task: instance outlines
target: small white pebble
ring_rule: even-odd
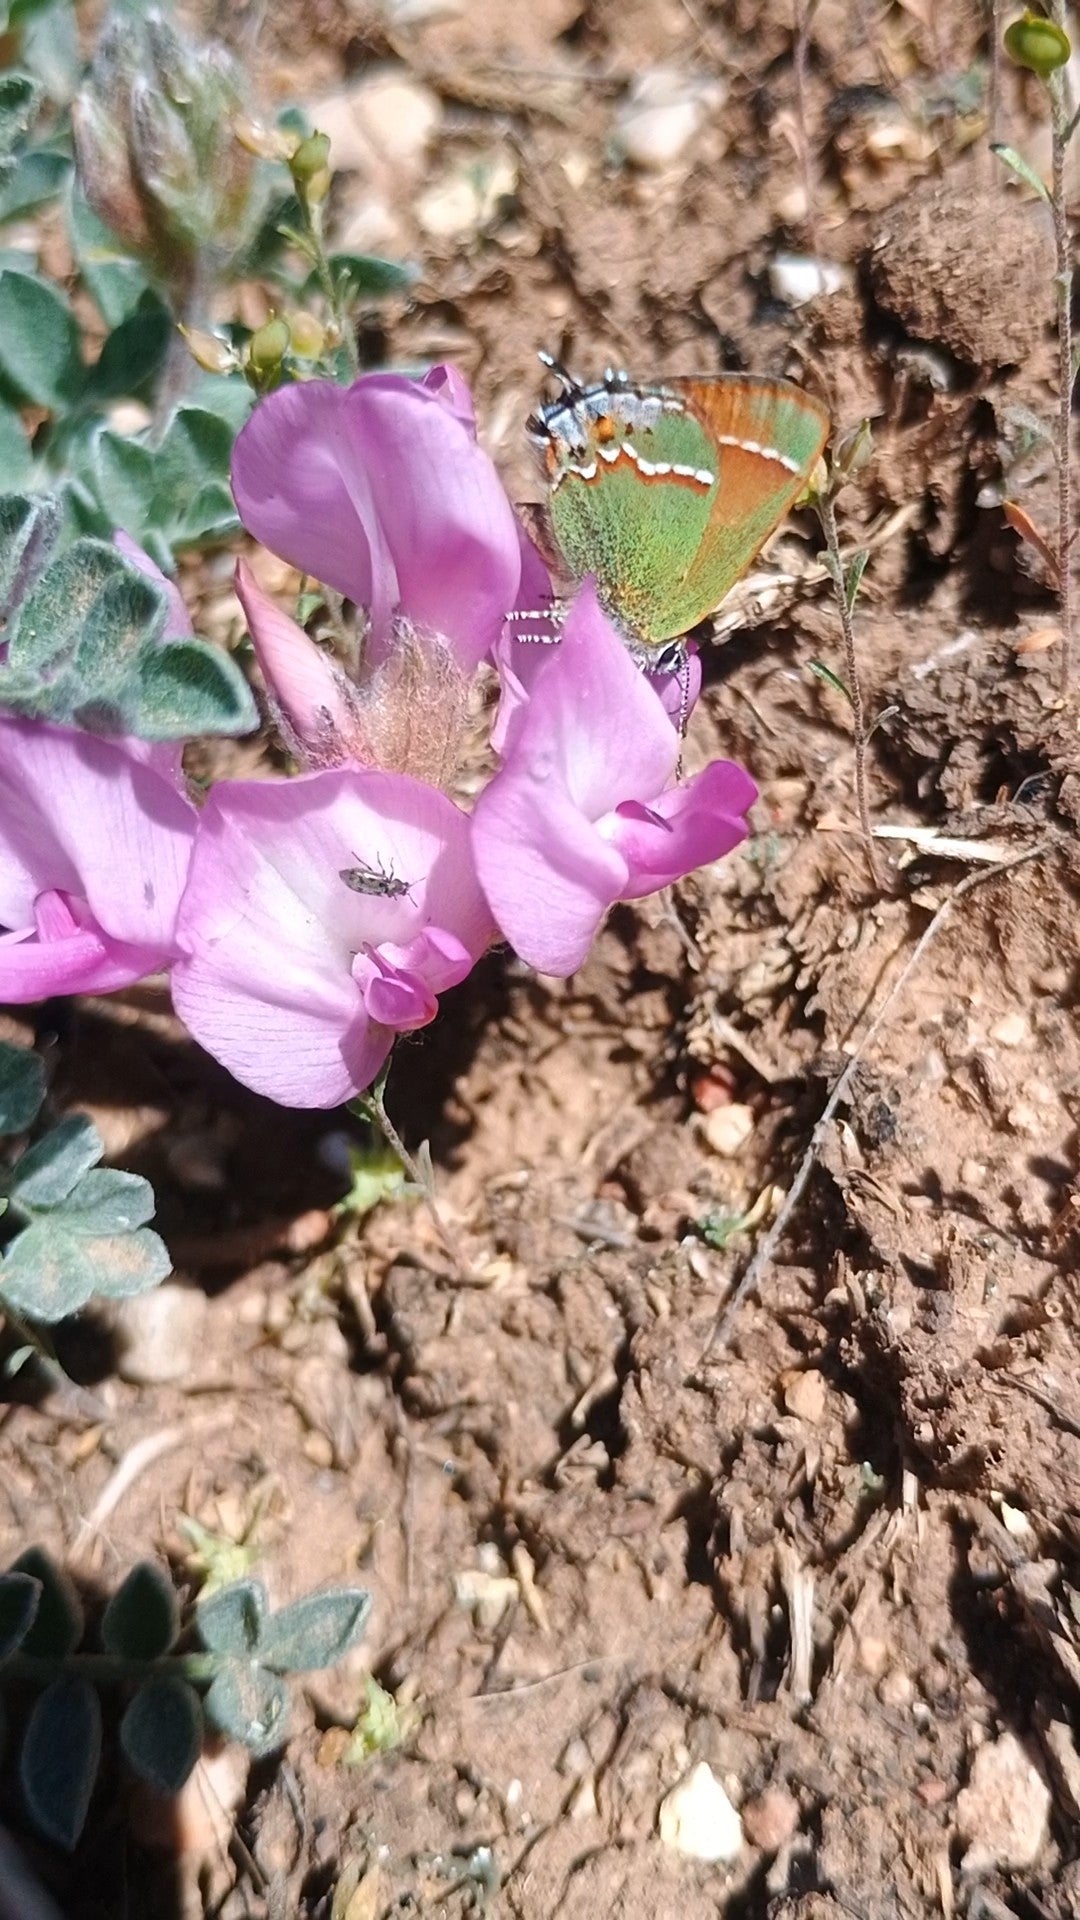
[[[847,284],[848,276],[841,266],[826,260],[790,254],[778,254],[769,262],[767,274],[772,297],[791,307],[798,307],[819,296],[837,292]]]
[[[660,1805],[658,1827],[662,1843],[685,1856],[709,1862],[731,1862],[737,1858],[744,1845],[742,1823],[738,1812],[707,1763],[701,1761],[669,1792]]]
[[[644,170],[663,170],[677,160],[696,135],[708,111],[722,106],[725,90],[716,82],[704,83],[670,68],[658,67],[639,76],[616,114],[613,142],[617,155]]]
[[[715,1109],[701,1119],[701,1133],[708,1146],[721,1157],[730,1159],[738,1156],[753,1134],[755,1123],[753,1111],[749,1106],[733,1103]]]
[[[1029,1038],[1030,1030],[1026,1015],[1018,1010],[1004,1016],[990,1028],[990,1038],[1001,1046],[1010,1047],[1020,1046]]]

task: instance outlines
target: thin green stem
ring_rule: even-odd
[[[355,329],[343,298],[341,288],[331,271],[326,251],[323,229],[323,210],[325,202],[320,200],[312,204],[305,192],[301,191],[299,197],[312,258],[321,288],[339,334],[351,377],[357,378],[361,372]]]
[[[853,618],[845,583],[844,569],[832,497],[825,491],[815,502],[831,561],[831,567],[844,644],[846,685],[852,713],[855,766],[855,796],[872,884],[879,892],[883,885],[873,838],[868,801],[867,760],[868,729],[858,667]]]
[[[388,1114],[384,1102],[385,1073],[368,1092],[355,1101],[349,1103],[350,1110],[377,1126],[404,1168],[412,1185],[420,1196],[445,1250],[459,1275],[467,1280],[472,1270],[455,1235],[442,1214],[434,1193],[431,1179],[426,1170],[409,1151]]]
[[[15,1681],[45,1685],[61,1674],[80,1675],[98,1685],[129,1684],[162,1674],[175,1676],[196,1684],[212,1681],[229,1662],[229,1656],[205,1652],[163,1656],[152,1660],[137,1660],[109,1654],[76,1652],[63,1656],[13,1654],[4,1661],[0,1673],[4,1682]]]

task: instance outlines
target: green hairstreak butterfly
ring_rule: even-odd
[[[681,637],[717,609],[805,487],[824,446],[830,419],[820,403],[787,380],[735,373],[696,377],[682,376],[644,385],[610,368],[597,383],[583,386],[547,355],[540,355],[561,383],[562,392],[528,421],[528,432],[541,449],[549,485],[548,520],[558,557],[575,581],[594,574],[600,601],[636,661],[650,671],[674,671],[685,658]]]

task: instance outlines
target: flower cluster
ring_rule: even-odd
[[[314,641],[267,597],[242,562],[236,580],[273,714],[301,770],[291,777],[220,781],[200,810],[189,800],[175,752],[10,719],[0,724],[0,998],[19,1002],[57,993],[109,991],[166,966],[177,1010],[195,1036],[245,1084],[289,1106],[333,1107],[372,1084],[398,1035],[429,1023],[443,990],[462,980],[489,946],[501,938],[541,972],[566,976],[581,964],[609,907],[642,896],[727,853],[744,837],[755,786],[740,766],[717,761],[690,780],[679,780],[681,737],[673,689],[640,674],[585,582],[553,645],[514,640],[506,615],[552,589],[476,436],[470,398],[458,374],[441,366],[417,383],[395,375],[368,375],[346,390],[325,381],[282,388],[261,402],[236,443],[232,481],[241,518],[257,541],[361,610],[364,629],[351,666]],[[461,803],[462,769],[475,753],[475,674],[485,660],[497,666],[503,697],[492,743],[499,761],[470,810]]]

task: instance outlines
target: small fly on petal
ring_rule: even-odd
[[[409,896],[412,883],[406,883],[380,862],[377,868],[360,861],[356,854],[357,866],[339,869],[339,877],[350,890],[365,895],[397,899]]]

